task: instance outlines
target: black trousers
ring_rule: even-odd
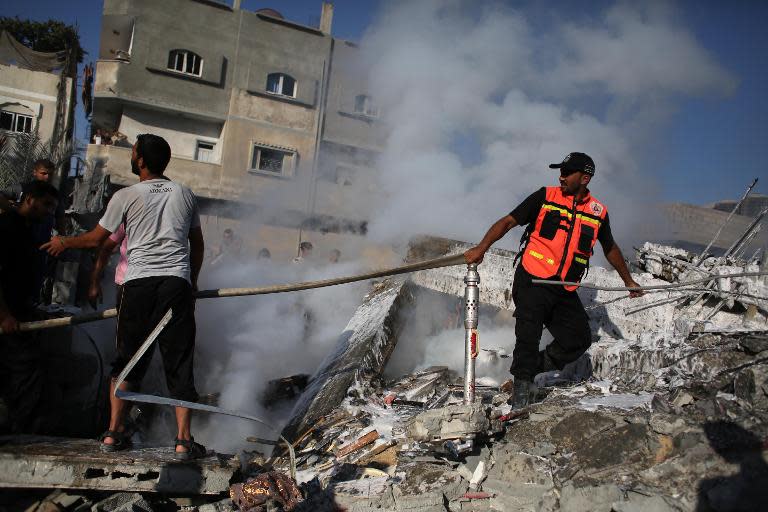
[[[41,408],[45,387],[45,380],[42,356],[38,332],[20,332],[0,335],[0,392],[8,407],[10,423],[10,432],[15,433],[41,433],[42,412]]]
[[[516,319],[515,332],[516,340],[510,372],[517,378],[531,380],[538,372],[540,365],[539,343],[545,326],[555,339],[546,349],[547,354],[558,369],[579,358],[591,346],[592,338],[587,315],[577,293],[566,291],[562,286],[544,285],[536,285],[531,282],[532,277],[519,263],[515,276],[512,294],[516,309],[514,315]]]
[[[185,279],[174,276],[141,278],[128,281],[122,287],[117,329],[117,355],[112,367],[111,377],[117,377],[168,310],[172,308],[172,318],[159,335],[150,349],[142,357],[128,375],[125,381],[137,384],[141,382],[149,366],[155,346],[159,345],[167,384],[171,398],[195,402],[198,398],[194,382],[193,372],[195,337],[194,301],[191,286]]]

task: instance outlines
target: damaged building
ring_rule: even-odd
[[[297,230],[313,232],[308,238],[325,252],[344,243],[355,245],[366,229],[365,221],[350,207],[372,191],[367,180],[383,141],[386,126],[359,70],[356,44],[331,36],[333,5],[323,2],[317,28],[287,20],[276,9],[245,10],[238,1],[182,0],[147,2],[136,0],[104,1],[99,57],[96,63],[92,136],[86,155],[90,166],[86,189],[101,186],[105,175],[112,186],[127,186],[136,182],[130,168],[130,148],[138,134],[152,132],[169,141],[173,154],[166,175],[190,187],[201,200],[205,235],[217,241],[225,227],[234,227],[244,218],[258,217],[261,228],[250,238],[269,240],[272,255],[286,259],[296,256]]]

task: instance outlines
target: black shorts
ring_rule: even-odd
[[[152,346],[142,357],[126,378],[127,383],[137,384],[141,382],[151,361],[154,347],[159,344],[168,388],[172,398],[181,400],[196,401],[198,397],[194,383],[193,371],[195,336],[194,301],[191,286],[185,279],[173,276],[161,276],[136,279],[128,281],[123,285],[121,301],[117,324],[117,355],[112,367],[111,377],[117,377],[168,310],[172,308],[172,318],[161,332]]]

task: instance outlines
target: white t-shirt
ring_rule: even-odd
[[[128,268],[125,278],[125,282],[135,279],[156,276],[178,276],[190,281],[190,265],[188,236],[190,229],[200,227],[200,220],[196,199],[192,191],[185,186],[166,179],[154,179],[144,181],[118,191],[113,195],[99,224],[105,229],[114,233],[124,221],[128,243],[127,250]]]

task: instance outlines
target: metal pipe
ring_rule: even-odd
[[[735,205],[733,209],[717,231],[713,238],[701,253],[696,264],[698,267],[704,260],[707,253],[713,244],[719,237],[724,228],[729,222],[738,209],[747,198],[759,179],[755,178],[751,185],[747,189],[740,201]]]
[[[467,266],[467,273],[464,279],[465,285],[465,316],[464,320],[465,334],[464,397],[464,403],[469,404],[473,403],[475,399],[475,361],[478,354],[478,337],[477,330],[478,324],[479,286],[480,278],[477,269],[477,264],[472,263]]]

